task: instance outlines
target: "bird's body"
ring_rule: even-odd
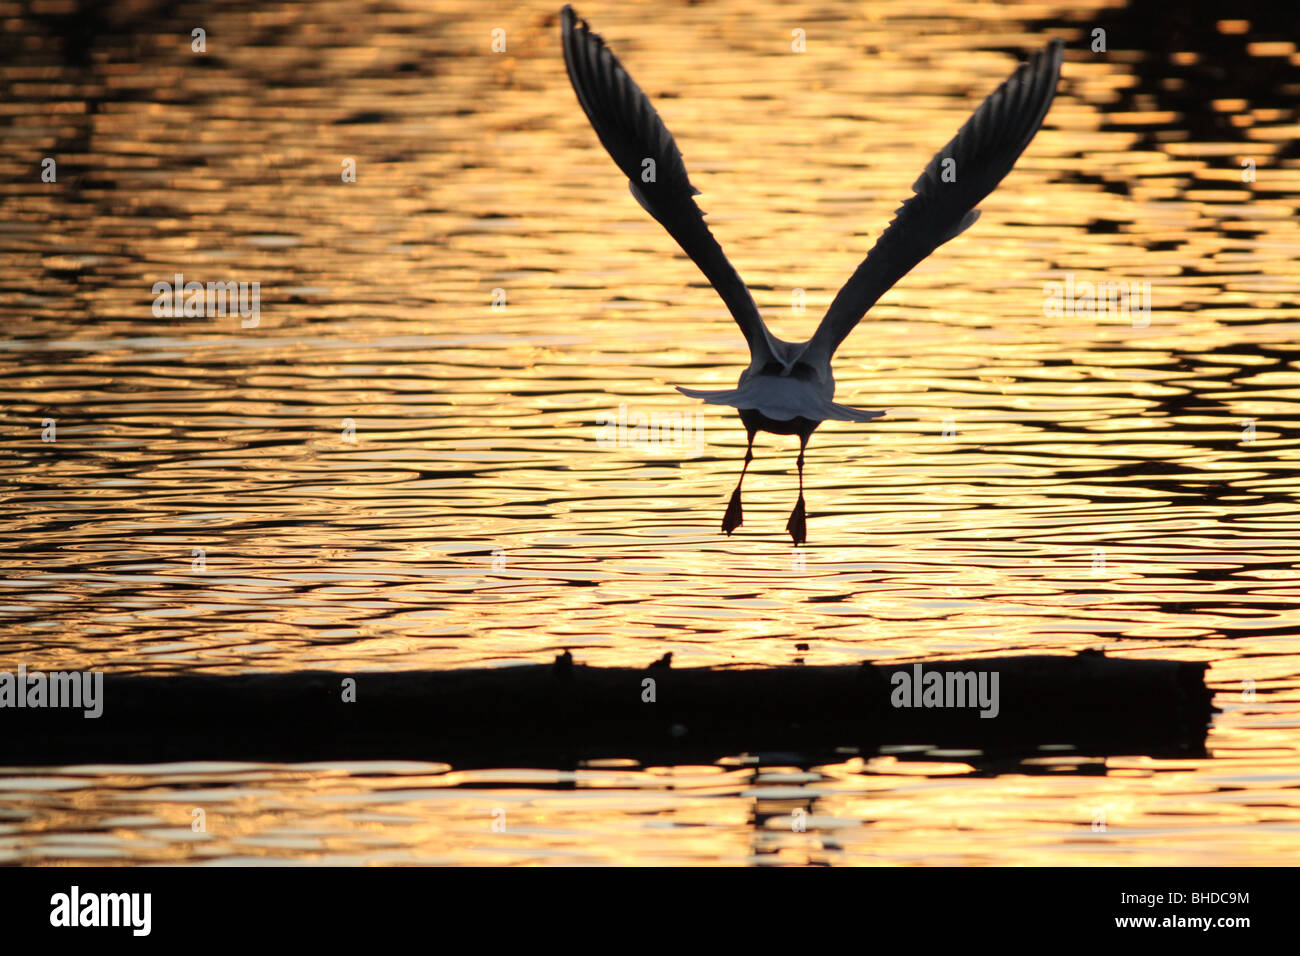
[[[705,223],[678,147],[647,97],[601,40],[567,5],[562,12],[562,37],[567,70],[578,99],[603,145],[628,178],[630,190],[639,204],[668,231],[706,276],[727,305],[748,343],[751,359],[734,390],[677,389],[687,396],[736,408],[749,436],[744,468],[723,520],[722,530],[729,535],[742,522],[740,491],[758,431],[799,436],[799,497],[787,527],[797,545],[806,539],[802,477],[804,448],[813,431],[825,420],[867,422],[884,415],[885,411],[857,409],[834,403],[835,383],[831,368],[833,352],[876,300],[937,247],[966,231],[980,215],[974,207],[1002,180],[1037,131],[1054,95],[1063,53],[1058,39],[1025,63],[987,99],[943,150],[936,154],[913,186],[914,193],[834,300],[813,336],[805,342],[785,342],[768,331],[750,294]]]

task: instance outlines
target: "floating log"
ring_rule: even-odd
[[[551,664],[432,671],[259,673],[242,675],[104,676],[102,716],[91,719],[74,709],[0,707],[0,765],[238,760],[277,762],[398,759],[438,761],[462,767],[512,766],[565,767],[596,758],[632,758],[644,764],[705,762],[742,753],[809,765],[855,753],[869,756],[892,744],[980,752],[971,762],[1035,755],[1045,747],[1080,755],[1203,756],[1212,706],[1203,663],[1109,658],[1097,653],[876,665],[672,668],[669,655],[647,668],[593,667],[574,663],[567,652]],[[983,673],[985,705],[977,698]],[[952,695],[966,690],[964,706]]]

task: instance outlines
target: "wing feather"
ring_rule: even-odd
[[[699,192],[690,184],[680,150],[652,104],[597,34],[567,4],[562,10],[562,40],[567,71],[579,101],[599,139],[629,181],[634,197],[669,233],[706,276],[725,303],[749,344],[752,356],[762,361],[770,359],[775,349],[752,296],[705,223],[704,216],[693,198]],[[654,160],[654,177],[650,182],[643,178],[643,161]]]
[[[1062,58],[1062,41],[1054,39],[1042,50],[1036,52],[990,95],[963,125],[953,139],[931,159],[912,187],[914,194],[901,205],[891,223],[833,301],[803,355],[825,362],[880,296],[943,243],[959,235],[979,217],[975,208],[1006,176],[1039,129],[1056,91]],[[944,181],[945,159],[955,161],[953,181]]]

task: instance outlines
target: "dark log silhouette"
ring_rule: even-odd
[[[568,766],[585,759],[624,757],[647,763],[703,762],[745,753],[809,764],[857,752],[869,756],[882,746],[912,744],[979,750],[987,761],[1034,754],[1044,745],[1071,745],[1078,755],[1203,756],[1206,730],[1213,710],[1202,663],[1114,659],[1100,655],[1008,657],[922,663],[923,673],[998,672],[997,716],[981,718],[979,706],[897,707],[895,674],[914,676],[914,664],[672,669],[667,657],[646,668],[600,668],[575,664],[566,652],[554,664],[422,672],[371,673],[313,672],[227,676],[104,676],[102,717],[90,720],[70,709],[0,708],[0,764],[17,765],[229,759],[280,762],[357,759],[419,759],[465,766]],[[344,680],[356,681],[355,702],[344,702]]]

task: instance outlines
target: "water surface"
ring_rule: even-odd
[[[795,495],[794,440],[762,435],[746,483],[746,524],[730,539],[717,531],[745,446],[735,415],[684,399],[672,386],[731,387],[745,359],[742,337],[702,277],[636,203],[584,119],[563,72],[556,3],[387,2],[368,11],[332,0],[309,4],[46,3],[36,14],[8,8],[0,97],[0,314],[0,666],[121,672],[448,668],[546,661],[567,647],[586,664],[643,665],[671,650],[674,666],[924,660],[1105,648],[1111,656],[1206,661],[1219,708],[1203,759],[1096,758],[1055,752],[992,768],[970,753],[887,754],[813,768],[756,765],[745,756],[711,767],[593,766],[573,772],[463,771],[437,763],[13,768],[0,777],[0,860],[11,862],[1279,864],[1300,848],[1299,312],[1296,305],[1299,53],[1264,24],[1176,16],[1178,29],[1152,30],[1150,12],[1101,4],[985,3],[582,5],[676,134],[710,223],[778,335],[805,338],[933,154],[1024,53],[1056,34],[1068,42],[1064,78],[1045,126],[971,231],[920,266],[879,303],[835,358],[839,401],[891,413],[873,424],[827,423],[808,451],[809,545],[794,550],[783,528]],[[260,322],[244,328],[239,316],[155,318],[152,287],[174,277],[260,283]],[[1053,315],[1044,288],[1066,281],[1149,283],[1149,314]],[[600,425],[623,405],[632,414],[692,414],[690,445],[610,445]],[[1088,48],[1097,25],[1109,29],[1106,55]],[[57,159],[57,183],[39,180],[45,156]],[[193,27],[206,29],[206,53],[191,51]]]

